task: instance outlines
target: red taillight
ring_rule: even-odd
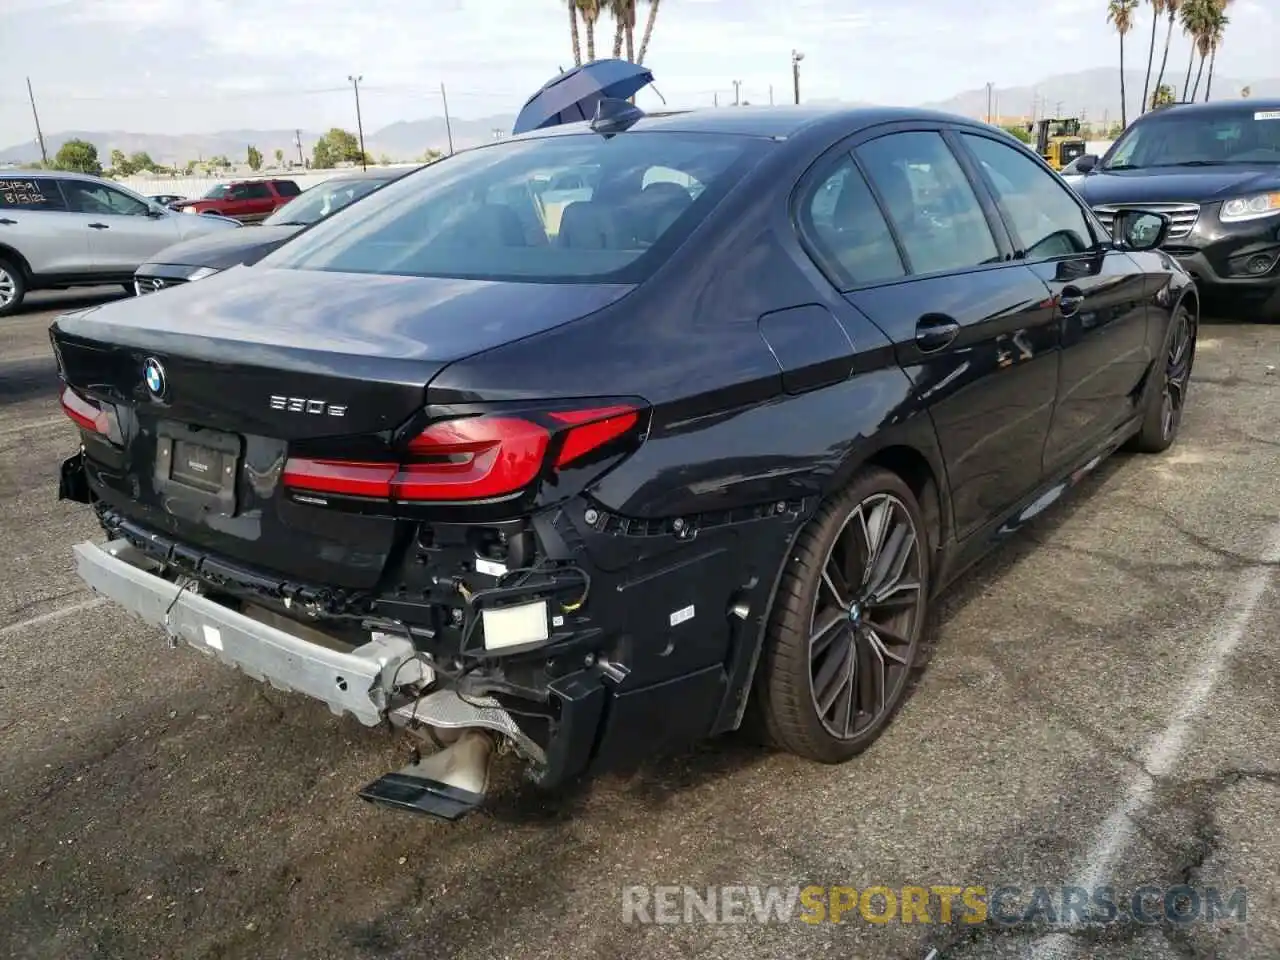
[[[69,387],[65,387],[61,395],[60,401],[63,412],[81,428],[108,437],[110,430],[110,423],[107,413],[91,400],[85,398]]]
[[[568,464],[589,452],[625,434],[636,425],[639,415],[634,408],[622,405],[605,408],[556,412],[549,415],[554,420],[572,426],[564,440],[556,461],[558,467]]]
[[[633,429],[639,422],[639,411],[631,406],[619,405],[586,409],[553,411],[534,418],[496,415],[473,416],[434,423],[410,441],[402,463],[373,463],[291,457],[286,463],[283,476],[284,486],[301,491],[413,502],[446,502],[491,500],[517,493],[530,485],[542,471],[554,437],[561,440],[554,464],[558,468],[577,460]]]

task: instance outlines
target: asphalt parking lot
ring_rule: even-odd
[[[35,299],[21,316],[0,320],[0,728],[0,957],[413,958],[577,957],[1101,958],[1276,957],[1280,949],[1280,724],[1275,723],[1280,687],[1280,417],[1280,327],[1221,321],[1204,325],[1181,442],[1164,457],[1118,457],[955,588],[944,602],[934,663],[893,727],[868,753],[843,767],[817,767],[731,738],[551,797],[505,776],[490,808],[452,827],[376,809],[354,796],[360,786],[408,758],[404,744],[300,698],[267,689],[187,650],[168,651],[161,636],[87,594],[72,572],[71,544],[98,534],[86,508],[56,502],[56,467],[74,448],[74,430],[59,416],[46,330],[54,312],[95,301],[97,292]],[[708,885],[1017,887],[1014,903],[1038,886],[1247,888],[1247,920],[1071,927],[995,922],[871,923],[854,910],[842,923],[624,924],[623,888],[651,884]]]

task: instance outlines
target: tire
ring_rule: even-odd
[[[1153,369],[1153,380],[1148,386],[1142,423],[1139,431],[1127,445],[1130,450],[1145,453],[1162,453],[1176,440],[1186,399],[1195,352],[1197,329],[1197,320],[1185,305],[1179,305],[1175,311],[1164,342],[1159,362]]]
[[[882,468],[866,468],[856,475],[844,492],[823,506],[801,534],[786,561],[767,624],[763,654],[752,692],[750,729],[762,732],[769,743],[799,756],[824,763],[844,763],[865,749],[882,733],[906,699],[926,658],[932,536],[916,497],[900,477]],[[878,566],[867,564],[867,542],[875,542],[879,541]]]
[[[21,269],[8,260],[0,259],[0,316],[5,316],[14,313],[21,307],[27,290],[25,278]]]

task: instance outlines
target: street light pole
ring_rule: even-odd
[[[734,87],[735,97],[734,106],[740,106],[740,89],[741,81],[737,80],[733,80],[732,83]]]
[[[804,58],[805,54],[793,49],[791,56],[793,75],[793,83],[794,103],[799,106],[800,100],[799,64]]]
[[[45,143],[32,90],[30,78],[28,77],[27,82],[29,97],[33,114],[37,136],[42,158],[42,162],[47,168],[48,162]]]
[[[993,82],[989,82],[986,84],[987,90],[987,111],[986,122],[990,125],[992,122]]]
[[[358,129],[359,145],[362,166],[362,170],[367,170],[367,166],[363,136],[362,120],[359,93],[359,82],[363,79],[362,76],[353,76],[349,75],[348,79],[353,85],[355,96]]]

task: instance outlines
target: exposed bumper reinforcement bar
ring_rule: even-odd
[[[378,725],[386,711],[397,672],[416,656],[412,645],[407,638],[378,635],[370,642],[349,651],[323,646],[229,608],[154,574],[153,562],[123,539],[102,546],[85,541],[74,548],[79,576],[96,592],[113,600],[147,622],[166,629],[170,636],[282,690],[302,693],[325,702],[335,714],[349,712],[367,726]],[[399,681],[412,681],[418,677],[405,674]]]

